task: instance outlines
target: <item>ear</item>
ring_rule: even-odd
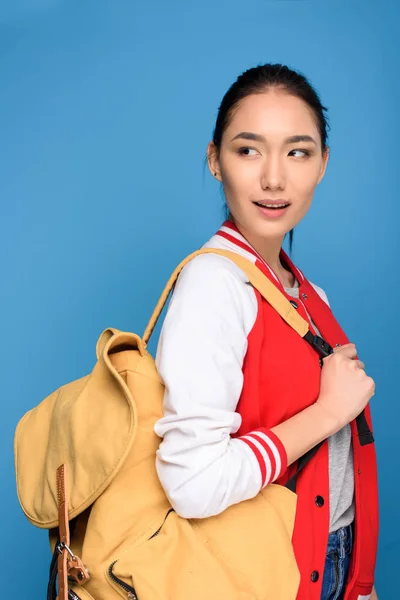
[[[321,168],[319,176],[317,181],[317,185],[320,183],[323,178],[325,174],[330,154],[330,150],[328,146],[327,146],[323,154],[323,156]]]
[[[217,180],[222,181],[222,179],[220,170],[220,166],[218,158],[218,151],[214,143],[212,141],[208,143],[207,152],[207,156],[208,166],[211,173]]]

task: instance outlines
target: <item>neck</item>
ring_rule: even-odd
[[[284,238],[283,237],[264,239],[254,235],[235,222],[236,227],[249,243],[275,273],[284,287],[292,287],[294,284],[294,275],[284,267],[280,258],[280,254]]]

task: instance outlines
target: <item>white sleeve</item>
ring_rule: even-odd
[[[165,384],[164,415],[155,425],[155,432],[163,439],[157,452],[156,465],[158,476],[170,502],[178,514],[187,518],[203,518],[218,514],[231,505],[253,497],[266,485],[279,477],[287,468],[286,452],[277,436],[265,428],[234,438],[230,437],[241,426],[241,417],[236,411],[243,384],[242,364],[247,350],[247,337],[257,317],[257,298],[244,273],[231,261],[223,257],[210,254],[196,257],[184,268],[177,282],[160,335],[155,364]]]

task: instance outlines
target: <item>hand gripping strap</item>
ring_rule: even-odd
[[[221,255],[231,260],[245,273],[253,286],[294,330],[303,338],[322,356],[326,356],[332,353],[333,349],[321,337],[312,335],[307,321],[301,317],[291,304],[279,290],[260,270],[254,263],[234,252],[210,248],[204,248],[191,254],[179,264],[171,276],[157,304],[143,335],[143,342],[147,344],[170,293],[182,269],[196,256],[209,253]],[[363,446],[374,442],[373,434],[370,430],[363,410],[356,420],[360,444]],[[300,469],[304,468],[322,444],[320,444],[308,452],[303,458]],[[297,473],[290,485],[296,486]]]
[[[205,248],[195,252],[190,255],[180,263],[171,276],[158,302],[147,326],[142,339],[147,344],[172,289],[182,269],[194,258],[199,255],[210,253],[220,255],[229,259],[237,265],[247,276],[250,282],[291,327],[297,331],[301,337],[305,336],[309,330],[309,324],[299,315],[291,304],[272,282],[263,274],[257,266],[247,259],[234,252],[210,248]]]

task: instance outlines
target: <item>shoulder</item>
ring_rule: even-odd
[[[204,282],[204,280],[209,282],[218,280],[222,286],[226,286],[229,282],[233,285],[239,285],[242,289],[247,289],[247,294],[254,295],[254,291],[251,286],[246,275],[233,261],[226,257],[213,253],[199,254],[187,264],[182,271],[180,279],[185,280],[199,278]],[[245,250],[234,245],[230,242],[214,234],[200,249],[215,249],[232,251],[248,259],[252,260],[252,256]]]
[[[170,309],[181,319],[187,317],[194,316],[202,322],[205,320],[214,321],[216,317],[232,323],[239,321],[246,331],[250,330],[257,316],[258,306],[256,295],[244,272],[230,260],[222,256],[210,253],[196,256],[182,270],[177,280],[170,303]]]
[[[243,284],[249,283],[246,275],[236,264],[226,257],[211,253],[199,255],[192,259],[183,269],[179,277],[178,282],[186,281],[190,280],[192,284],[200,278],[201,283],[221,281],[223,286],[229,282]]]

